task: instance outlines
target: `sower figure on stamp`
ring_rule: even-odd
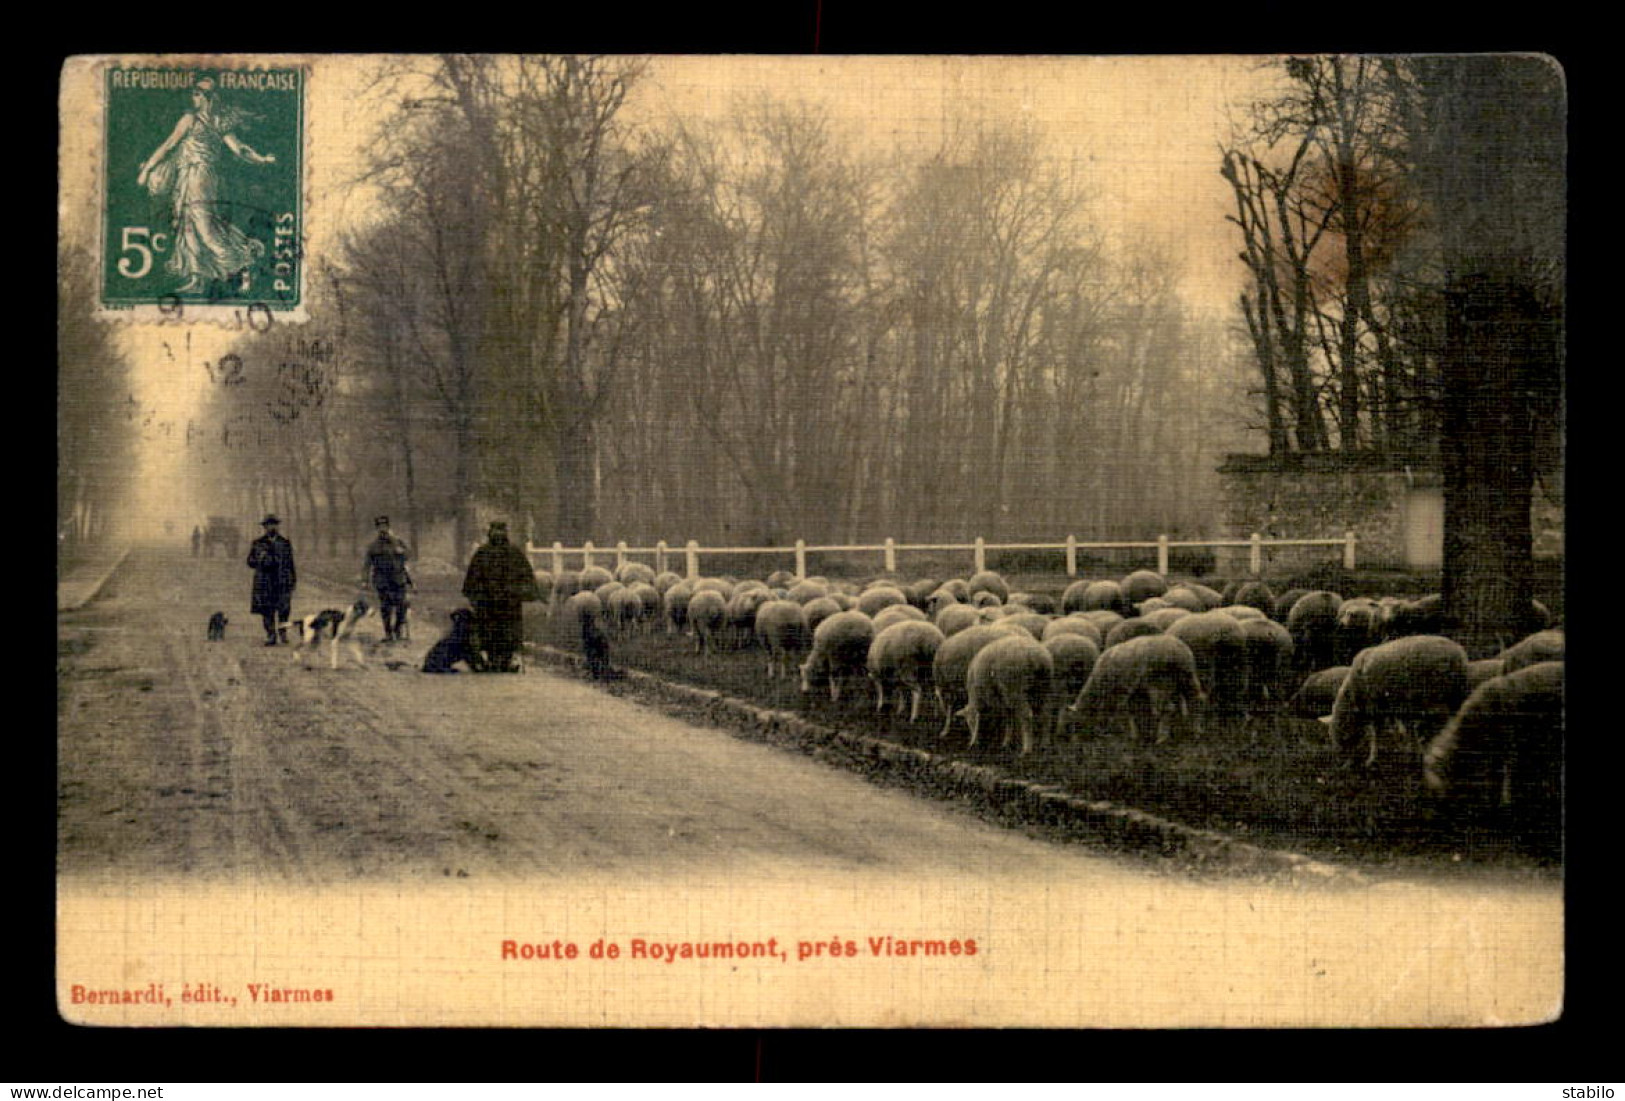
[[[247,235],[229,219],[230,204],[220,192],[220,161],[222,148],[246,163],[259,165],[275,163],[276,156],[257,152],[232,133],[239,120],[238,113],[216,108],[214,81],[204,77],[191,92],[191,110],[183,113],[170,135],[141,166],[136,182],[155,196],[167,195],[171,202],[173,245],[165,270],[184,279],[176,294],[205,290],[205,280],[240,280],[242,292],[250,289],[251,269],[265,253],[265,243]]]
[[[496,522],[490,525],[487,542],[476,550],[470,563],[462,590],[474,610],[475,647],[486,652],[486,671],[516,671],[514,657],[521,644],[523,623],[522,603],[539,599],[531,564],[522,550],[508,542],[506,523]]]
[[[407,567],[408,546],[390,531],[388,516],[375,517],[376,538],[367,547],[365,566],[368,581],[377,594],[385,631],[384,642],[399,641],[402,637],[407,605],[407,590],[414,585]]]
[[[275,646],[279,641],[286,643],[292,596],[297,581],[292,545],[278,530],[280,520],[272,513],[261,521],[265,533],[251,544],[247,565],[256,571],[252,591],[251,613],[261,616],[266,632],[266,646]]]

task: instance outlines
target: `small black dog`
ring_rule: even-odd
[[[473,614],[469,609],[459,608],[451,613],[451,627],[449,632],[438,641],[425,657],[422,671],[426,673],[456,673],[455,665],[459,662],[467,664],[472,671],[479,671],[482,667],[480,656],[471,644]]]
[[[220,610],[211,615],[208,623],[207,638],[211,641],[219,641],[224,639],[226,626],[229,622],[228,617]]]

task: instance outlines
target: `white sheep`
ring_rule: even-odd
[[[841,678],[867,675],[868,649],[874,638],[873,624],[869,617],[854,610],[836,613],[819,623],[813,634],[811,653],[800,669],[802,693],[810,692],[816,679],[828,676],[832,701],[839,701]]]
[[[902,690],[906,687],[911,694],[910,723],[917,721],[925,687],[932,685],[934,658],[944,639],[943,633],[931,623],[919,620],[904,620],[878,630],[869,648],[867,659],[868,672],[877,689],[877,711],[885,707],[887,688],[892,689],[900,712],[903,704]]]
[[[1464,648],[1446,637],[1410,636],[1366,648],[1357,654],[1335,700],[1328,722],[1332,744],[1346,753],[1357,748],[1363,739],[1369,739],[1366,766],[1376,764],[1383,733],[1396,728],[1403,737],[1407,731],[1413,740],[1406,753],[1415,757],[1456,711],[1467,695],[1468,661]]]
[[[1030,636],[1012,634],[993,642],[979,650],[971,661],[966,680],[967,705],[957,713],[966,720],[970,733],[969,746],[975,746],[983,719],[991,717],[1002,726],[1003,733],[1002,745],[1008,748],[1014,735],[1019,734],[1022,754],[1030,752],[1033,746],[1035,718],[1042,715],[1049,697],[1054,664],[1049,650]]]

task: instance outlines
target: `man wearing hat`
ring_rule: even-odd
[[[287,625],[290,615],[292,594],[297,582],[292,545],[278,530],[279,518],[269,513],[261,522],[265,533],[251,544],[247,565],[255,571],[252,593],[251,613],[261,616],[266,634],[265,646],[274,646],[280,641],[287,644]]]
[[[475,645],[486,653],[486,668],[491,671],[513,671],[515,654],[521,645],[523,628],[522,602],[540,599],[530,562],[522,550],[509,542],[506,523],[495,522],[490,525],[487,542],[476,550],[470,563],[462,590],[474,610]]]
[[[407,545],[390,531],[390,521],[386,515],[375,516],[376,538],[368,545],[364,569],[369,582],[378,595],[386,642],[401,640],[407,607],[406,592],[413,584],[406,563],[408,555]]]

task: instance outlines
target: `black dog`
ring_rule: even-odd
[[[208,624],[207,638],[211,641],[223,640],[225,636],[225,629],[230,620],[223,612],[217,611],[211,615]]]
[[[456,673],[455,665],[459,662],[467,664],[472,671],[480,671],[482,666],[479,654],[471,644],[473,613],[464,607],[451,612],[451,627],[449,632],[438,641],[425,657],[422,671],[428,673]]]

